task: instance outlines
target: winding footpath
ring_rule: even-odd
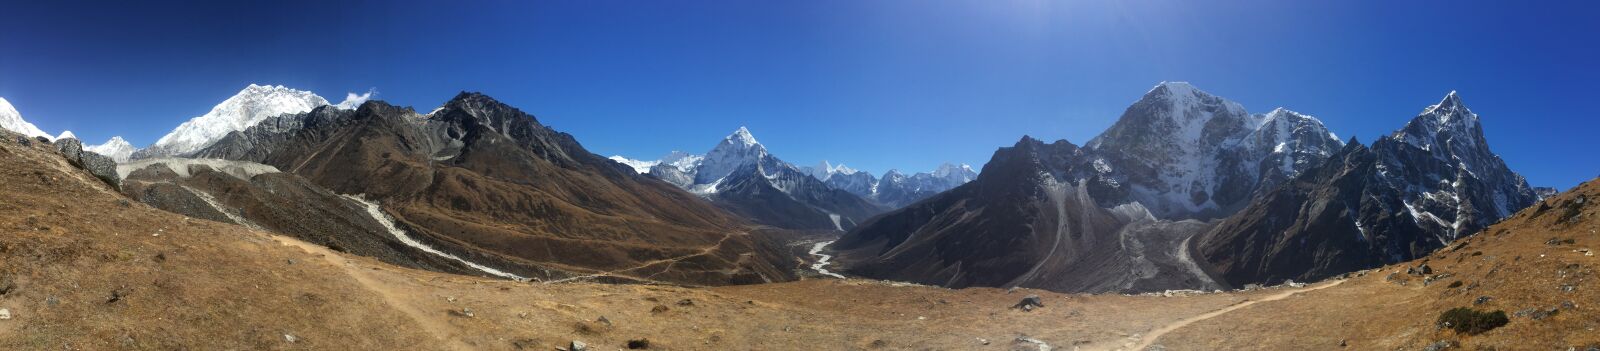
[[[1183,327],[1259,303],[1282,300],[1297,294],[1333,287],[1341,284],[1346,280],[1337,280],[1315,286],[1307,286],[1286,291],[1259,299],[1251,300],[1239,303],[1214,311],[1181,320],[1156,329],[1140,337],[1134,347],[1123,350],[1145,350],[1153,345],[1161,336]]]
[[[454,327],[432,316],[430,312],[409,302],[405,288],[391,285],[378,277],[374,271],[377,267],[369,268],[348,257],[335,252],[325,247],[287,236],[271,234],[269,236],[281,245],[296,247],[307,253],[320,257],[328,264],[340,269],[357,284],[383,299],[385,304],[393,307],[413,321],[424,331],[432,335],[442,342],[433,346],[448,350],[472,350],[476,348],[463,342],[458,338]]]

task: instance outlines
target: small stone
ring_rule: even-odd
[[[132,293],[132,289],[128,287],[124,286],[113,290],[110,295],[106,302],[108,304],[117,302],[122,300],[128,296]]]
[[[646,338],[639,339],[629,340],[626,345],[628,349],[650,349],[650,341]]]
[[[677,305],[682,306],[693,306],[694,302],[690,299],[684,299],[677,302]]]
[[[530,338],[523,338],[512,341],[513,346],[518,350],[531,350],[537,348],[538,344],[539,344],[538,340]]]
[[[9,309],[1,308],[0,309],[0,320],[8,320],[12,318],[12,315]]]
[[[602,324],[606,326],[611,326],[613,325],[611,321],[607,318],[605,316],[601,316],[595,321],[598,323]]]
[[[283,336],[286,342],[291,343],[296,343],[300,340],[297,336],[290,334],[285,333],[287,334],[283,334]]]
[[[1348,339],[1341,339],[1339,345],[1341,347],[1348,347]]]
[[[1488,296],[1480,296],[1474,300],[1474,305],[1481,305],[1488,302],[1492,300],[1492,297]]]
[[[666,312],[670,310],[667,306],[661,305],[657,305],[652,308],[650,312],[653,314],[657,314]]]
[[[587,351],[588,347],[586,343],[576,340],[572,340],[569,344],[566,351]]]
[[[1441,351],[1451,349],[1456,347],[1460,344],[1454,341],[1438,341],[1422,349],[1425,351]]]

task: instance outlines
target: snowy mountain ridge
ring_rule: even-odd
[[[250,84],[239,92],[218,104],[205,114],[186,121],[159,139],[149,147],[135,152],[132,158],[137,159],[166,156],[185,156],[212,144],[232,132],[245,130],[269,118],[289,114],[306,113],[317,107],[331,105],[344,110],[353,110],[376,94],[372,89],[363,94],[348,93],[345,100],[335,104],[310,91],[293,89],[280,85],[266,85]]]
[[[85,150],[109,157],[119,163],[124,163],[130,160],[133,153],[138,149],[120,136],[114,136],[102,144],[87,146],[84,147]]]
[[[816,166],[795,166],[774,157],[756,139],[746,127],[740,127],[722,140],[704,156],[675,151],[658,160],[640,160],[618,155],[609,158],[639,172],[672,183],[693,193],[707,195],[719,192],[724,180],[738,170],[748,168],[771,180],[774,187],[787,194],[797,187],[789,171],[812,177],[829,188],[839,190],[892,207],[897,207],[939,192],[945,191],[975,179],[978,173],[971,165],[944,163],[933,171],[906,175],[897,170],[886,172],[883,178],[843,165],[823,160]]]
[[[0,96],[0,127],[15,132],[32,137],[43,137],[50,138],[51,136],[43,131],[33,124],[23,119],[19,111],[8,101]]]
[[[643,174],[649,173],[650,168],[662,162],[660,161],[646,161],[631,159],[618,155],[614,155],[607,158],[609,159],[628,166],[638,173]]]
[[[1279,108],[1265,114],[1249,114],[1241,104],[1207,93],[1185,82],[1161,82],[1129,107],[1111,127],[1091,140],[1084,148],[1096,155],[1093,168],[1120,199],[1102,199],[1109,204],[1138,202],[1162,218],[1211,218],[1227,214],[1243,205],[1253,191],[1283,181],[1320,162],[1344,144],[1314,117]]]
[[[182,156],[199,150],[213,143],[231,132],[244,130],[268,118],[286,114],[305,113],[317,107],[330,104],[327,100],[309,91],[296,90],[280,86],[251,84],[233,96],[216,105],[208,112],[183,123],[149,147],[135,154],[134,158],[145,158],[163,156]]]

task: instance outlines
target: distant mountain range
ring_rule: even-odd
[[[808,171],[785,162],[768,152],[765,146],[758,142],[747,128],[741,127],[722,140],[703,156],[674,151],[659,161],[636,161],[616,156],[611,157],[637,171],[645,165],[650,165],[646,174],[705,197],[724,209],[763,224],[790,229],[819,230],[845,230],[886,209],[853,193],[831,187]]]
[[[828,218],[827,221],[816,220],[800,221],[776,217],[778,213],[757,215],[758,221],[796,229],[848,229],[871,215],[883,210],[897,208],[953,188],[976,178],[977,174],[970,166],[946,164],[931,172],[923,172],[908,176],[897,170],[890,170],[881,178],[842,165],[834,165],[825,160],[816,166],[797,166],[780,160],[768,153],[747,128],[741,127],[703,156],[674,151],[659,160],[638,160],[616,155],[609,158],[635,170],[677,185],[695,193],[736,202],[736,198],[755,194],[734,195],[724,191],[727,187],[720,183],[731,175],[739,175],[735,179],[750,178],[733,172],[743,166],[757,164],[768,178],[777,178],[777,173],[789,176],[793,185],[802,188],[841,190],[866,201],[867,205],[858,205],[854,199],[837,195],[826,195],[824,190],[814,194],[795,194],[792,186],[773,187],[817,211],[800,211],[782,216],[798,215],[811,218]],[[847,209],[836,209],[829,201],[845,201]],[[803,199],[833,197],[817,204]],[[821,182],[822,187],[818,187],[802,176]],[[837,225],[832,225],[834,215],[839,217]],[[765,201],[763,207],[773,206],[771,201]]]
[[[1537,199],[1525,182],[1489,151],[1476,118],[1454,93],[1369,150],[1356,143],[1344,144],[1315,118],[1280,108],[1264,114],[1248,114],[1242,106],[1182,83],[1160,83],[1127,109],[1114,125],[1082,147],[1063,141],[1048,143],[1025,137],[1012,147],[999,149],[977,180],[922,202],[875,218],[850,232],[832,246],[852,274],[946,286],[1021,286],[1078,292],[1202,289],[1309,279],[1415,258],[1499,219]]]

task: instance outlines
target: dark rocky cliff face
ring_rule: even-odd
[[[1352,142],[1324,164],[1259,197],[1239,213],[1222,221],[1216,228],[1193,241],[1195,251],[1212,271],[1231,284],[1320,279],[1345,272],[1419,258],[1457,239],[1472,234],[1539,200],[1531,187],[1489,150],[1477,118],[1453,92],[1437,105],[1431,106],[1400,130],[1374,142],[1370,148]]]

